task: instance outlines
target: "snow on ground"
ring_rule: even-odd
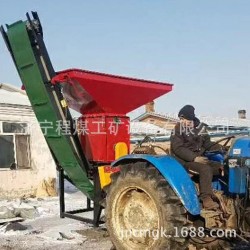
[[[59,201],[58,197],[40,199],[32,198],[21,200],[10,201],[4,200],[0,201],[0,207],[5,206],[9,207],[20,203],[35,207],[37,211],[35,219],[27,219],[21,222],[0,225],[0,249],[7,250],[13,249],[18,250],[29,250],[33,249],[40,250],[61,249],[65,250],[84,249],[99,249],[106,250],[110,249],[112,245],[109,239],[104,225],[99,228],[94,228],[89,224],[66,218],[62,219],[59,216]],[[86,206],[86,197],[67,182],[66,187],[67,192],[65,196],[66,204],[66,210],[70,210],[82,208]],[[84,216],[90,217],[92,214],[90,213]]]

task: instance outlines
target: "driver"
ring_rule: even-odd
[[[221,150],[221,146],[217,144],[212,147],[211,146],[215,143],[211,142],[209,135],[206,132],[207,125],[200,122],[198,118],[195,117],[195,108],[190,105],[185,105],[179,112],[178,117],[180,118],[180,122],[177,123],[174,129],[170,139],[171,145],[171,149],[172,153],[176,158],[185,168],[191,172],[195,172],[199,174],[199,181],[200,199],[205,209],[212,210],[219,208],[219,205],[216,200],[213,194],[212,187],[212,180],[214,175],[220,175],[220,170],[224,168],[219,162],[209,161],[207,157],[203,156],[205,149],[211,147],[211,150]]]

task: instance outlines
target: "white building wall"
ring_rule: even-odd
[[[0,170],[0,198],[13,197],[20,197],[24,195],[28,195],[33,194],[36,190],[41,181],[49,177],[56,178],[56,166],[50,152],[37,120],[30,106],[15,105],[5,104],[0,104],[0,122],[2,121],[23,122],[28,123],[30,130],[30,151],[31,169],[19,169],[15,170],[3,169]]]

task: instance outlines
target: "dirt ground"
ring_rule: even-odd
[[[37,217],[33,219],[28,219],[22,222],[12,223],[10,228],[6,230],[6,224],[0,225],[0,250],[6,250],[14,249],[17,250],[57,250],[61,249],[66,250],[92,249],[109,250],[112,245],[108,237],[107,231],[103,225],[99,228],[94,228],[89,224],[66,218],[62,219],[59,216],[59,201],[57,196],[53,198],[39,199],[29,199],[25,200],[25,203],[35,207],[38,212]],[[66,210],[78,209],[84,207],[86,198],[83,194],[78,191],[71,190],[66,196]],[[4,201],[0,201],[0,205],[7,205],[11,206],[12,201],[2,200]],[[91,214],[85,216],[90,218]]]
[[[72,220],[68,219],[61,219],[56,216],[49,218],[45,219],[37,220],[33,223],[28,224],[33,228],[33,232],[28,232],[24,234],[8,235],[0,237],[0,249],[3,250],[15,250],[53,250],[71,250],[88,249],[92,249],[109,250],[112,246],[110,241],[105,230],[104,229],[81,229],[80,227],[76,230],[71,230],[70,237],[68,234],[64,234],[62,229],[66,224],[70,228],[74,222],[72,224]],[[43,228],[46,220],[46,228]],[[57,232],[57,231],[61,233],[62,237]],[[80,225],[84,228],[86,225]],[[50,229],[46,229],[48,225]]]
[[[9,224],[4,224],[0,225],[0,250],[78,250],[82,249],[111,250],[112,244],[109,238],[105,225],[102,225],[98,228],[94,228],[89,224],[67,218],[61,219],[59,216],[59,200],[57,196],[53,198],[37,199],[26,199],[24,202],[29,205],[33,206],[37,209],[38,213],[37,217],[33,219],[27,219],[22,222],[18,222]],[[70,187],[70,191],[66,195],[66,211],[84,207],[86,198],[82,193],[74,189],[74,187]],[[19,201],[14,201],[2,200],[0,202],[0,206],[10,206],[15,202],[21,202]],[[91,213],[85,215],[86,217],[91,218]],[[191,246],[190,250],[195,250]]]
[[[78,250],[83,249],[110,250],[112,246],[108,234],[104,225],[103,225],[98,228],[94,228],[89,224],[66,218],[62,219],[59,216],[59,201],[58,197],[48,198],[41,200],[33,199],[29,199],[24,202],[37,208],[38,214],[35,219],[27,219],[22,222],[18,222],[10,224],[4,224],[0,225],[0,250]],[[66,195],[66,205],[67,210],[78,209],[84,205],[85,198],[83,194],[78,191]],[[11,204],[12,201],[8,201],[0,201],[0,206],[2,205]],[[250,249],[250,245],[248,248],[237,247],[233,250],[245,250]],[[195,250],[196,248],[190,245],[188,250]],[[86,215],[89,219],[91,214]]]

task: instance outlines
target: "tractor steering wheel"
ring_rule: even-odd
[[[226,142],[222,145],[222,148],[225,148],[228,144],[231,139],[235,138],[235,136],[227,136],[229,137],[225,137],[221,139],[220,139],[217,141],[213,143],[208,147],[204,150],[204,155],[206,152],[206,154],[210,153],[208,154],[224,153],[224,151],[222,150],[215,150],[209,151],[209,149],[218,144],[224,141]]]

